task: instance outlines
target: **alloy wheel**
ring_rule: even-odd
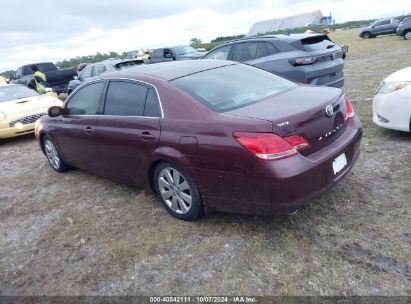
[[[410,31],[406,33],[404,37],[405,39],[410,40],[411,40],[411,31]]]
[[[189,212],[192,206],[193,200],[192,191],[189,184],[182,174],[176,169],[171,167],[164,167],[160,172],[158,176],[158,186],[161,197],[170,209],[179,214],[185,214]]]
[[[59,170],[61,162],[58,152],[56,148],[52,142],[48,139],[46,139],[44,145],[46,155],[51,165],[55,170]]]

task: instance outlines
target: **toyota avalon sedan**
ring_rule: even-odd
[[[199,61],[181,61],[143,66],[100,76],[82,85],[73,92],[62,107],[51,107],[47,116],[40,119],[36,126],[36,135],[42,150],[55,171],[62,172],[74,167],[132,186],[144,186],[155,192],[168,212],[180,219],[195,220],[204,213],[215,211],[261,214],[294,211],[328,189],[349,172],[358,157],[362,128],[348,97],[339,89],[327,87],[303,86],[257,68],[229,61],[203,60]]]

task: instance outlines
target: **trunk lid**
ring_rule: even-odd
[[[332,142],[340,136],[345,128],[345,118],[346,109],[344,97],[341,90],[329,87],[299,86],[279,95],[271,97],[257,103],[227,112],[225,114],[252,118],[256,118],[273,122],[273,133],[277,134],[283,137],[297,134],[304,137],[309,143],[311,147],[301,153],[304,155],[308,155],[321,149]],[[332,115],[326,114],[326,108],[332,106]]]

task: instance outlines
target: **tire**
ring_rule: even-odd
[[[48,161],[49,161],[50,166],[57,172],[64,172],[70,169],[70,168],[63,160],[60,155],[60,154],[52,140],[47,136],[46,135],[43,139],[43,149]]]
[[[167,211],[172,215],[177,218],[188,221],[193,221],[199,218],[203,215],[203,206],[201,197],[196,186],[190,177],[186,174],[184,170],[174,164],[167,162],[163,162],[158,164],[154,171],[153,183],[158,197]]]
[[[410,30],[404,33],[404,39],[407,40],[411,40],[411,31]]]
[[[364,39],[368,39],[372,37],[371,33],[369,32],[365,32],[360,36]]]

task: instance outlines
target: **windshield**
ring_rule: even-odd
[[[180,46],[178,47],[173,47],[172,49],[175,53],[179,55],[183,55],[191,53],[196,53],[197,51],[193,48],[190,46]]]
[[[237,65],[232,65],[204,71],[198,73],[185,76],[171,81],[172,84],[189,94],[211,109],[217,112],[223,112],[246,106],[260,101],[266,98],[282,92],[297,85],[295,83],[263,70],[246,65],[239,64]]]
[[[25,98],[29,97],[38,96],[39,94],[33,90],[26,87],[27,86],[19,85],[12,85],[8,86],[4,86],[0,87],[0,102],[4,102],[6,101]]]
[[[132,67],[136,67],[134,66],[142,64],[145,62],[141,60],[135,60],[133,61],[126,61],[118,63],[115,66],[116,69],[119,70],[127,69]]]

